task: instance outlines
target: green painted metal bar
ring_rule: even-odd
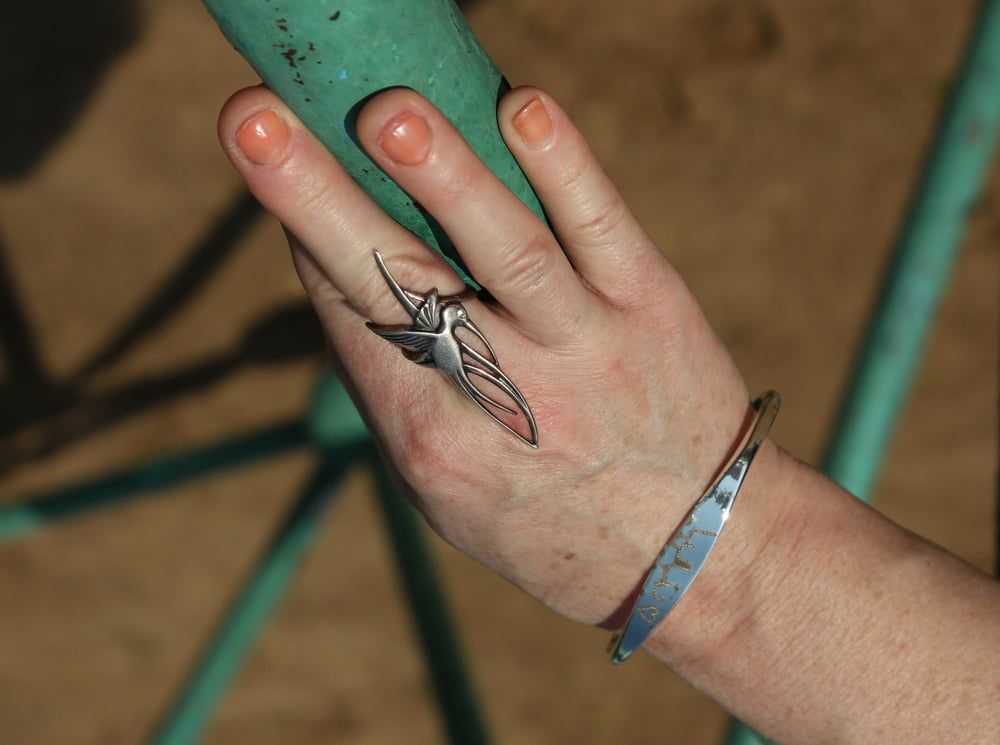
[[[331,493],[357,458],[357,448],[346,447],[337,452],[331,452],[320,464],[267,547],[170,709],[149,741],[150,745],[193,745],[200,740],[218,703],[227,690],[247,655],[253,642],[277,608],[306,551],[313,541]]]
[[[901,232],[892,260],[823,461],[823,470],[861,500],[870,501],[877,475],[921,360],[926,338],[940,298],[946,288],[969,214],[982,189],[1000,134],[1000,0],[988,0],[982,3],[958,73]],[[771,742],[734,720],[725,740],[730,745],[761,745]]]
[[[363,152],[357,143],[354,126],[360,105],[377,91],[393,87],[408,87],[420,92],[442,110],[496,175],[544,221],[545,217],[538,199],[500,136],[496,115],[496,102],[509,85],[476,39],[452,0],[286,0],[272,3],[237,0],[203,0],[236,51],[246,58],[269,88],[277,93],[343,164],[348,172],[388,214],[461,267],[462,263],[443,230]]]
[[[868,500],[894,428],[919,365],[928,332],[941,295],[945,290],[970,211],[974,207],[991,163],[1000,129],[1000,0],[983,2],[935,139],[927,157],[919,186],[906,218],[884,286],[850,383],[822,466],[826,472],[859,498]]]
[[[773,741],[760,735],[736,719],[730,720],[724,741],[729,745],[776,745]]]
[[[55,521],[77,516],[87,511],[112,505],[122,501],[181,484],[192,479],[268,457],[272,457],[309,444],[310,433],[305,421],[298,418],[276,424],[259,431],[195,449],[163,457],[75,486],[32,494],[0,507],[0,544],[14,540]]]
[[[266,548],[252,573],[151,739],[149,745],[192,745],[198,741],[208,725],[212,713],[228,688],[250,650],[252,644],[276,609],[284,593],[293,580],[299,563],[314,537],[331,493],[343,476],[366,452],[368,437],[366,429],[344,388],[330,375],[323,375],[314,392],[308,420],[297,424],[323,452],[323,460]]]
[[[486,724],[477,704],[470,677],[466,673],[460,648],[443,594],[440,590],[433,562],[422,533],[421,521],[410,506],[397,495],[373,447],[370,456],[376,478],[380,506],[391,541],[399,573],[417,632],[421,642],[436,698],[450,742],[459,745],[484,745],[490,741]]]

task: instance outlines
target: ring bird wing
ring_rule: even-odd
[[[492,361],[464,342],[459,342],[462,353],[472,359],[473,363],[463,361],[464,381],[465,385],[460,385],[487,414],[519,439],[534,448],[538,448],[538,433],[536,421],[523,395],[510,378]],[[501,419],[483,403],[491,404],[509,413],[518,413],[489,397],[468,379],[471,374],[490,383],[511,399],[526,419],[530,433],[527,437],[513,428]],[[474,389],[470,392],[467,388]]]
[[[365,325],[375,333],[387,340],[399,345],[412,352],[429,354],[434,345],[437,335],[428,331],[405,329],[399,329],[379,326],[370,322]]]
[[[414,326],[422,330],[432,331],[437,329],[440,322],[440,311],[438,293],[436,288],[433,288],[420,306],[414,319]]]

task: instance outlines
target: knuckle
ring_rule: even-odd
[[[374,261],[370,259],[360,262],[361,274],[356,283],[357,290],[356,297],[363,313],[372,320],[395,318],[399,318],[402,310],[386,282],[377,269]],[[414,288],[425,289],[435,284],[435,278],[439,276],[441,269],[432,258],[416,255],[412,251],[402,250],[398,253],[390,251],[383,251],[393,276],[402,287],[409,289]]]
[[[502,257],[498,274],[498,279],[502,285],[510,291],[528,295],[543,285],[552,273],[554,254],[552,240],[548,235],[537,233],[527,239],[501,248]]]
[[[596,206],[586,215],[585,219],[573,228],[573,240],[586,247],[605,244],[617,235],[630,213],[621,195],[616,192],[602,203]]]
[[[356,293],[356,302],[364,316],[376,322],[382,319],[387,319],[399,314],[393,312],[393,299],[381,276],[375,272],[374,268],[366,267],[358,283]]]
[[[565,163],[556,176],[556,187],[561,190],[573,192],[579,190],[581,184],[587,175],[594,162],[594,156],[584,144],[573,149],[573,153],[567,156]]]
[[[479,169],[469,165],[450,168],[442,177],[437,187],[439,204],[445,208],[454,207],[470,197],[474,191],[480,175]]]
[[[307,178],[299,182],[294,194],[294,200],[297,210],[304,214],[306,218],[312,220],[326,218],[334,211],[335,199],[331,185],[319,179]]]
[[[333,308],[343,305],[346,301],[344,296],[328,278],[318,273],[309,273],[309,275],[301,277],[302,284],[311,302],[315,308]]]

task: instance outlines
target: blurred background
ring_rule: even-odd
[[[4,3],[0,15],[0,430],[0,502],[298,414],[324,361],[322,339],[291,268],[280,229],[245,193],[215,142],[215,114],[230,92],[257,81],[196,0],[57,0],[45,3]],[[473,28],[511,82],[546,86],[570,111],[648,230],[686,278],[754,390],[777,387],[786,399],[775,437],[796,455],[814,462],[821,450],[921,159],[972,18],[973,0],[617,0],[480,0],[463,5]],[[267,461],[69,521],[0,548],[0,733],[17,745],[137,745],[145,740],[308,470],[312,457],[300,454]],[[213,745],[439,742],[442,733],[364,468],[349,477],[286,600],[213,720],[205,741]],[[726,714],[647,657],[613,669],[602,654],[608,634],[563,621],[434,538],[433,545],[489,723],[499,743],[663,742],[665,721],[690,744],[719,742]],[[876,507],[898,522],[986,570],[992,568],[997,439],[997,344],[1000,183],[996,169],[977,207],[915,388],[877,490]]]

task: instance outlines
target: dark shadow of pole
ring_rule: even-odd
[[[139,4],[132,0],[49,0],[40,3],[5,0],[0,5],[0,98],[4,106],[4,115],[0,119],[0,178],[19,178],[30,172],[45,156],[64,134],[71,130],[109,66],[138,37],[142,16]]]
[[[50,382],[42,388],[30,386],[30,380],[46,380],[28,324],[0,256],[0,352],[16,366],[0,387],[0,470],[24,459],[24,446],[3,441],[10,435],[52,418],[43,446],[36,441],[28,450],[32,460],[94,430],[95,422],[117,420],[201,383],[206,385],[245,361],[228,360],[223,370],[215,360],[180,373],[170,373],[161,379],[140,381],[96,401],[87,401],[80,387],[85,378],[126,355],[144,336],[163,326],[213,277],[240,245],[256,220],[264,213],[248,191],[241,190],[159,290],[69,381]],[[257,345],[250,351],[257,362],[268,355],[287,356],[287,345],[304,345],[300,330],[309,323],[305,303],[281,309],[261,321],[264,326],[274,322],[292,325],[268,336],[275,349],[271,353]],[[320,348],[322,336],[310,325],[310,351]],[[81,412],[104,411],[104,416],[76,418]],[[249,331],[248,344],[260,334],[257,325]],[[87,423],[66,428],[67,418]]]
[[[20,389],[26,388],[38,390],[48,387],[49,380],[42,363],[41,357],[31,331],[30,323],[23,309],[18,290],[9,269],[3,239],[0,235],[0,353],[5,371],[4,385]]]
[[[121,358],[146,335],[161,327],[182,308],[205,286],[240,245],[243,239],[264,211],[248,191],[242,190],[230,203],[204,237],[193,248],[181,264],[160,288],[110,340],[84,364],[73,377],[76,382],[85,379]]]
[[[325,349],[324,338],[315,315],[308,303],[302,302],[272,311],[252,326],[236,350],[200,362],[184,369],[137,380],[94,398],[72,400],[57,411],[48,413],[41,423],[30,429],[16,428],[6,433],[0,427],[0,474],[26,462],[49,456],[69,444],[107,428],[135,414],[216,382],[246,366],[278,364],[311,356],[321,359]]]

